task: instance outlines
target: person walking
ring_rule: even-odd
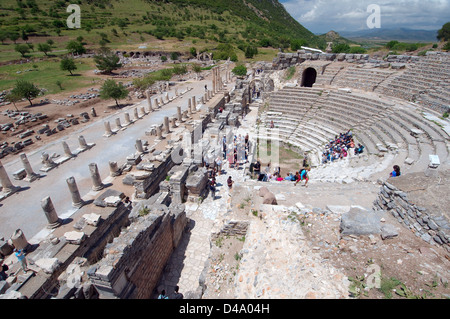
[[[27,273],[28,268],[27,267],[27,262],[24,251],[21,249],[14,249],[15,255],[20,263],[22,268],[25,274],[26,273]]]
[[[184,297],[182,293],[179,293],[179,286],[176,286],[174,290],[174,292],[172,296],[172,299],[183,299]]]
[[[235,181],[233,181],[231,176],[229,176],[227,180],[227,184],[230,191],[232,190],[232,186],[234,182]]]
[[[390,177],[397,177],[401,175],[400,168],[398,165],[394,165],[393,167],[393,171],[390,173]]]
[[[165,290],[162,290],[160,294],[157,299],[169,299],[167,295],[166,294]]]

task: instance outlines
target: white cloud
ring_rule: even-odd
[[[439,29],[442,25],[450,20],[450,0],[338,0],[280,0],[291,16],[313,32],[324,33],[330,30],[342,31],[345,30],[358,30],[367,28],[366,21],[370,14],[367,11],[367,7],[371,4],[377,4],[381,10],[381,28],[395,28],[404,27],[414,29],[421,29],[434,30]]]

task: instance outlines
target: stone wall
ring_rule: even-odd
[[[324,61],[343,61],[351,63],[364,63],[368,62],[369,58],[369,54],[347,54],[343,53],[339,54],[333,53],[307,53],[303,50],[300,50],[295,53],[285,53],[279,52],[277,56],[273,60],[272,65],[273,69],[277,70],[281,70],[309,60],[313,61],[317,60]]]
[[[307,53],[303,50],[300,50],[294,53],[287,53],[279,52],[272,62],[272,69],[277,70],[281,70],[306,61],[326,61],[337,62],[360,63],[366,63],[381,64],[385,67],[401,65],[408,63],[413,63],[420,60],[420,56],[398,55],[389,55],[384,59],[375,59],[370,57],[369,54],[359,54],[337,53]],[[428,51],[426,56],[435,55],[447,55],[449,53]]]
[[[37,249],[28,254],[27,258],[30,266],[35,272],[35,275],[30,275],[29,279],[18,287],[12,286],[11,289],[16,290],[24,296],[30,299],[45,299],[51,297],[50,293],[54,293],[53,289],[59,285],[59,277],[72,262],[78,257],[82,257],[91,262],[97,261],[101,254],[103,249],[109,241],[120,233],[120,229],[129,223],[128,216],[130,211],[128,206],[121,203],[115,207],[109,207],[87,206],[80,209],[80,215],[89,214],[96,214],[100,216],[100,221],[96,226],[81,222],[85,217],[81,217],[74,225],[67,225],[67,232],[74,231],[74,227],[77,226],[77,231],[84,233],[81,242],[73,242],[64,236],[41,242]],[[51,271],[45,269],[41,269],[36,265],[48,260],[53,260],[56,267]]]
[[[156,205],[151,207],[150,213],[140,217],[129,227],[123,230],[120,236],[116,237],[113,242],[105,248],[104,257],[101,261],[91,267],[88,274],[102,297],[129,299],[143,299],[150,298],[154,291],[164,268],[173,251],[178,245],[188,221],[185,212],[184,205]]]
[[[378,197],[374,202],[375,209],[381,209],[389,212],[404,226],[410,229],[419,237],[429,243],[442,246],[450,252],[450,225],[445,215],[445,211],[441,213],[438,202],[433,200],[432,196],[427,196],[425,191],[428,179],[421,174],[414,176],[402,176],[390,179],[382,184]],[[403,190],[393,184],[398,184],[402,186],[406,183],[411,184],[413,179],[417,179],[418,181],[422,181],[422,188]],[[420,199],[421,196],[429,198],[424,203]],[[417,190],[424,194],[416,194]],[[428,208],[424,205],[428,202]]]

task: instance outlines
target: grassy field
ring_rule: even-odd
[[[41,89],[45,88],[48,94],[58,93],[62,91],[56,83],[60,81],[65,92],[92,85],[92,81],[96,79],[95,77],[85,75],[86,72],[95,68],[95,65],[92,59],[88,58],[76,59],[77,70],[73,71],[74,75],[72,77],[69,72],[60,70],[59,58],[52,58],[45,61],[21,64],[14,64],[2,66],[0,69],[0,91],[7,89],[12,88],[17,80],[22,79],[33,82]]]

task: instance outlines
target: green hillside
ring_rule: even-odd
[[[2,0],[0,4],[0,33],[4,43],[12,43],[8,36],[15,33],[19,44],[24,38],[41,37],[54,37],[61,40],[67,37],[74,38],[81,35],[90,44],[98,44],[103,38],[111,45],[126,45],[150,40],[149,35],[159,40],[174,39],[180,41],[196,39],[219,43],[244,44],[288,48],[292,39],[302,39],[306,45],[323,47],[325,43],[293,19],[278,1],[268,0],[104,0]],[[66,20],[70,13],[65,12],[70,3],[78,4],[81,9],[81,29],[67,29]]]
[[[207,51],[213,53],[214,60],[253,61],[260,60],[271,61],[276,55],[279,48],[286,50],[297,50],[301,44],[325,49],[326,41],[307,30],[290,16],[277,0],[0,0],[0,91],[11,88],[18,79],[36,82],[38,86],[46,89],[48,93],[57,93],[64,89],[69,90],[86,86],[93,82],[92,73],[96,66],[91,59],[80,59],[76,76],[71,76],[68,72],[61,70],[59,65],[61,57],[69,53],[66,46],[72,41],[81,42],[86,50],[96,53],[103,45],[110,49],[127,51],[143,49],[153,51],[177,52],[187,55]],[[72,12],[67,12],[67,7],[71,4],[78,4],[81,11],[81,29],[71,29],[67,27],[67,19]],[[51,47],[46,53],[41,49],[44,45]],[[26,47],[24,52],[19,52],[18,47]]]

